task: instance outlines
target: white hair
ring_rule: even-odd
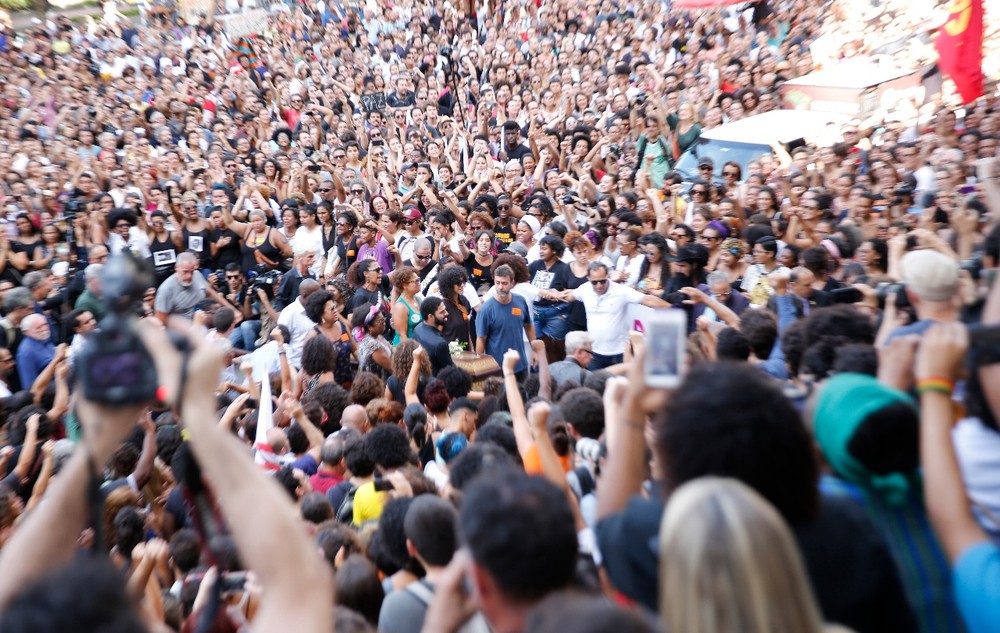
[[[565,344],[566,355],[571,356],[581,349],[586,349],[592,346],[593,342],[592,337],[585,331],[572,331],[567,333],[564,340]]]

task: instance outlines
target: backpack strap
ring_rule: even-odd
[[[405,590],[408,592],[427,607],[429,607],[434,597],[433,592],[420,580],[408,584]]]

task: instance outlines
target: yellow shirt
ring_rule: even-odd
[[[368,482],[360,486],[355,493],[353,505],[353,525],[360,526],[368,521],[375,520],[379,518],[386,502],[386,493],[374,491],[374,482]]]

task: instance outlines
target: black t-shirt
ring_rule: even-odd
[[[356,236],[352,235],[346,242],[342,236],[338,236],[335,240],[338,256],[342,264],[342,271],[345,272],[357,261],[358,245]]]
[[[493,231],[497,241],[501,243],[504,249],[514,241],[516,236],[516,223],[512,221],[505,227],[495,226]]]
[[[531,284],[539,290],[548,290],[561,291],[566,289],[570,275],[569,265],[561,261],[556,261],[548,270],[542,259],[529,264],[528,269],[531,276]],[[551,306],[560,302],[539,299],[534,302],[536,306]]]
[[[240,236],[230,229],[214,229],[210,231],[209,236],[210,241],[214,244],[224,237],[228,237],[231,239],[230,243],[219,248],[214,260],[216,268],[224,269],[230,263],[242,264],[241,242],[242,241]]]

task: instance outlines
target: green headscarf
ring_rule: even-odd
[[[894,404],[902,403],[917,409],[909,394],[884,385],[875,378],[866,374],[846,373],[834,376],[824,383],[817,400],[814,412],[814,434],[827,461],[840,476],[849,481],[870,490],[890,505],[900,505],[906,500],[910,491],[912,473],[895,472],[885,475],[875,474],[853,457],[847,448],[860,424],[871,414]]]

